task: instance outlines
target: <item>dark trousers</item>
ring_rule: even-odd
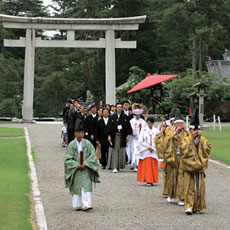
[[[91,141],[89,135],[88,134],[86,135],[85,133],[84,138],[86,139],[90,141]]]
[[[107,163],[108,155],[109,146],[109,142],[105,142],[107,143],[101,143],[101,163],[103,167],[106,167]]]
[[[72,128],[67,128],[68,140],[68,145],[73,139],[74,141],[74,129]]]
[[[95,149],[96,151],[96,143],[95,136],[93,140],[90,138],[90,142],[91,142]]]

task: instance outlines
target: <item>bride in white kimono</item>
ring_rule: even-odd
[[[140,104],[134,104],[133,115],[134,113],[134,118],[131,119],[130,122],[132,129],[133,133],[129,140],[130,142],[126,150],[127,152],[129,162],[130,160],[131,162],[131,167],[135,170],[133,171],[137,171],[137,167],[138,163],[136,157],[136,155],[138,151],[138,137],[142,130],[146,128],[146,124],[145,120],[141,118],[141,114],[143,113],[143,110]]]
[[[159,129],[158,129],[153,126],[154,122],[154,118],[148,118],[147,121],[147,126],[140,134],[138,140],[138,151],[136,155],[135,156],[137,160],[139,160],[138,164],[137,181],[140,182],[145,182],[149,185],[153,185],[153,183],[157,183],[158,181],[158,157],[156,152],[155,141],[154,142],[155,136],[159,133]]]

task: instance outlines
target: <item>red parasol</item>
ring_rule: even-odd
[[[142,89],[151,87],[162,82],[169,80],[178,76],[179,75],[154,75],[148,74],[148,75],[145,79],[140,82],[130,90],[129,89],[128,93],[131,93]]]

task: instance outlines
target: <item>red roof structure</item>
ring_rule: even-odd
[[[140,82],[130,90],[129,89],[128,93],[132,93],[139,90],[151,87],[165,81],[169,80],[178,76],[179,75],[154,75],[148,74],[148,75],[145,79]]]

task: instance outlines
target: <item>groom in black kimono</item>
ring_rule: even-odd
[[[117,103],[116,106],[116,113],[111,116],[111,123],[109,128],[109,132],[108,141],[111,142],[112,148],[111,154],[109,154],[111,157],[111,163],[110,161],[108,167],[113,169],[113,172],[116,173],[121,169],[125,168],[126,160],[126,149],[125,151],[126,144],[128,140],[128,135],[132,135],[132,129],[127,115],[124,114],[122,106],[122,103]]]

